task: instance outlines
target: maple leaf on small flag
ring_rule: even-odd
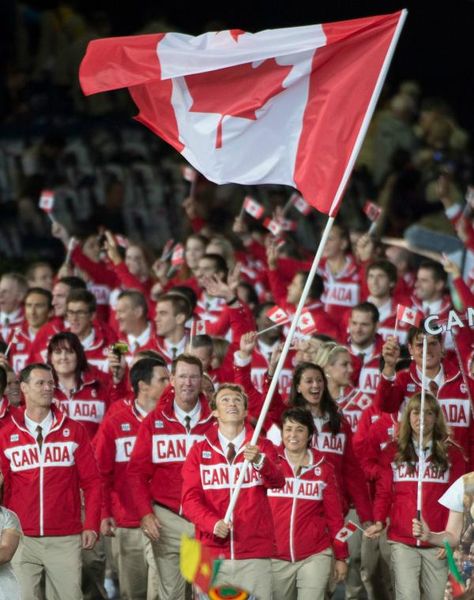
[[[282,228],[280,224],[276,221],[274,219],[266,218],[263,223],[264,227],[268,229],[274,236],[278,236],[282,232]]]
[[[177,244],[173,250],[171,257],[171,264],[174,266],[178,266],[184,264],[185,260],[184,259],[184,246],[181,244]]]
[[[295,208],[302,214],[304,215],[308,215],[311,211],[311,205],[308,204],[301,195],[295,193],[295,194],[292,195],[290,199]]]
[[[251,197],[247,196],[244,200],[243,206],[246,212],[256,219],[260,219],[264,213],[264,209],[262,205]]]
[[[380,207],[374,203],[368,200],[367,200],[363,208],[363,211],[368,218],[371,222],[374,222],[379,218],[382,211],[381,207]]]
[[[240,29],[233,29],[229,30],[231,36],[237,43],[238,41],[239,36],[244,35],[246,32]]]
[[[51,213],[53,209],[55,197],[54,196],[54,191],[46,189],[42,191],[40,195],[39,206],[40,209],[47,213]]]
[[[206,321],[202,320],[195,320],[192,322],[191,329],[191,336],[194,337],[198,335],[203,335],[207,334],[207,326]]]
[[[335,536],[335,540],[339,541],[340,542],[346,542],[349,537],[358,529],[357,525],[353,522],[349,520],[339,531]]]
[[[305,310],[301,315],[298,324],[297,328],[299,332],[305,335],[308,335],[316,331],[316,324],[310,312]]]
[[[283,82],[292,69],[292,66],[280,66],[275,59],[271,58],[263,61],[255,67],[250,63],[246,63],[235,66],[184,77],[187,86],[193,102],[189,110],[193,112],[220,114],[216,135],[215,148],[222,148],[222,123],[225,116],[237,117],[252,120],[257,120],[256,111],[261,108],[272,98],[284,90]]]
[[[372,402],[369,396],[363,393],[360,397],[355,400],[355,404],[361,409],[364,410],[370,406],[371,406]]]
[[[282,308],[278,306],[274,306],[265,313],[268,318],[272,321],[277,324],[283,323],[287,321],[289,317],[286,311]]]
[[[403,305],[398,304],[397,309],[396,316],[397,320],[408,324],[415,327],[419,327],[421,322],[423,319],[423,314],[419,311]]]

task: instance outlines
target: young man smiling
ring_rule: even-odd
[[[184,514],[196,525],[196,536],[217,556],[224,557],[215,584],[245,585],[246,589],[261,600],[270,600],[272,587],[271,559],[274,549],[274,532],[266,490],[284,487],[285,478],[278,462],[276,450],[271,442],[265,439],[258,440],[258,445],[250,445],[253,429],[245,423],[247,412],[247,397],[241,387],[235,384],[223,383],[211,402],[212,413],[219,425],[208,430],[203,441],[197,443],[191,450],[182,470],[183,480],[183,493],[182,498]],[[250,461],[230,525],[224,519],[231,495],[237,481],[245,459]]]

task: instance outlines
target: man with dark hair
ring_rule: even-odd
[[[21,586],[22,598],[32,600],[37,598],[41,580],[44,573],[47,598],[60,598],[64,600],[78,600],[82,599],[81,584],[81,548],[92,549],[99,534],[101,502],[101,483],[89,437],[84,428],[53,405],[54,378],[48,365],[34,362],[20,372],[21,390],[25,399],[25,407],[19,408],[0,431],[0,469],[5,477],[5,504],[19,516],[24,534],[14,560],[14,567]],[[84,498],[84,520],[81,515],[81,490]]]
[[[382,336],[384,340],[390,335],[396,334],[401,344],[406,342],[408,327],[404,322],[398,322],[396,317],[397,305],[411,306],[411,302],[409,297],[398,296],[394,299],[394,291],[397,284],[397,271],[395,266],[389,261],[385,259],[380,259],[372,262],[366,269],[366,281],[369,294],[367,300],[378,308],[379,316],[378,333]],[[395,324],[397,328],[395,331]]]
[[[274,550],[274,533],[266,489],[282,488],[285,483],[285,478],[279,465],[276,450],[270,441],[262,438],[257,445],[250,445],[253,429],[245,424],[247,413],[247,396],[239,385],[224,383],[219,388],[211,401],[211,409],[219,424],[206,432],[205,439],[193,447],[183,467],[183,493],[182,498],[184,514],[195,524],[197,537],[217,557],[223,558],[215,584],[241,585],[261,600],[270,600],[272,587],[271,560]],[[250,462],[245,480],[232,515],[232,524],[226,523],[224,519],[232,492],[245,459]]]
[[[97,303],[94,294],[88,290],[84,289],[71,290],[68,296],[66,303],[66,317],[69,331],[77,335],[84,349],[88,362],[106,373],[108,369],[108,354],[110,345],[116,342],[117,338],[111,330],[106,330],[95,323]]]
[[[191,309],[187,299],[180,295],[176,295],[171,292],[159,297],[156,304],[155,311],[155,321],[156,333],[150,345],[151,348],[155,349],[166,358],[169,364],[179,355],[184,352],[188,339],[185,327],[186,322],[191,315],[190,313]]]
[[[158,597],[162,600],[183,600],[185,595],[185,583],[179,568],[179,555],[182,532],[192,536],[194,529],[192,524],[182,517],[181,502],[181,491],[182,483],[181,470],[185,459],[194,443],[201,440],[206,432],[212,425],[212,417],[205,398],[201,394],[202,365],[196,357],[182,354],[173,361],[172,367],[171,386],[162,394],[159,404],[144,420],[139,430],[129,465],[129,486],[142,528],[146,536],[151,540],[158,571],[159,583]]]
[[[0,337],[7,340],[13,328],[22,325],[24,318],[22,305],[28,286],[25,276],[18,273],[10,272],[2,275],[0,279]]]
[[[420,311],[426,316],[433,314],[440,315],[441,320],[446,315],[452,307],[450,295],[445,293],[447,280],[447,274],[441,264],[431,261],[423,261],[418,268],[415,284],[415,292],[413,298],[413,306]]]
[[[14,370],[18,373],[26,364],[36,337],[41,327],[47,323],[52,313],[52,293],[42,288],[30,288],[25,295],[24,306],[25,319],[21,326],[13,328],[7,341],[10,346],[8,358]]]
[[[295,311],[300,299],[309,274],[307,271],[297,271],[289,285],[285,285],[278,271],[278,253],[276,245],[272,244],[267,247],[268,275],[271,291],[276,304],[292,315]],[[336,340],[342,341],[342,333],[338,324],[333,318],[329,316],[321,301],[321,298],[324,292],[324,283],[322,277],[316,274],[311,285],[305,306],[305,311],[309,312],[315,324],[315,330],[331,337]]]
[[[146,600],[147,596],[148,567],[145,557],[145,538],[140,528],[140,518],[134,512],[129,501],[129,483],[127,475],[128,464],[140,425],[148,414],[154,409],[163,390],[169,381],[168,371],[160,362],[152,358],[143,358],[135,363],[130,370],[130,378],[136,399],[128,406],[124,404],[121,409],[113,413],[107,413],[101,425],[95,441],[96,456],[104,487],[104,496],[101,527],[101,534],[112,537],[112,550],[117,559],[120,592],[122,597],[137,600]],[[157,590],[148,590],[149,597],[157,597]]]
[[[38,287],[47,290],[51,292],[53,287],[54,270],[48,262],[38,261],[30,264],[26,273],[26,279],[30,288]]]
[[[67,298],[72,289],[86,289],[86,284],[81,278],[73,276],[61,277],[54,285],[52,292],[52,299],[53,317],[40,328],[31,346],[29,356],[27,360],[28,363],[35,362],[41,362],[46,360],[47,348],[50,339],[54,335],[66,329],[65,318]]]
[[[436,398],[442,409],[448,426],[452,433],[454,439],[462,448],[468,460],[467,471],[474,469],[474,422],[472,417],[469,393],[459,368],[452,360],[444,359],[444,350],[441,333],[437,335],[427,335],[427,357],[426,366],[427,390]],[[413,359],[409,367],[396,372],[396,366],[400,356],[400,348],[396,338],[390,336],[384,344],[382,351],[384,366],[374,399],[374,403],[381,411],[395,414],[400,411],[409,398],[422,390],[422,356],[424,328],[412,328],[409,333],[408,348]]]
[[[373,396],[377,387],[378,381],[380,377],[380,359],[383,342],[382,338],[377,332],[379,317],[378,309],[371,302],[363,302],[354,307],[351,312],[349,323],[349,348],[353,357],[354,371],[353,379],[356,387],[366,394]]]
[[[202,290],[196,306],[196,312],[201,320],[216,322],[226,305],[226,301],[222,297],[214,296],[206,290],[208,280],[214,277],[221,281],[226,281],[228,274],[228,267],[223,257],[217,254],[206,254],[199,259],[198,267],[195,272],[198,283]]]

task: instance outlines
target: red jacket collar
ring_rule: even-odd
[[[456,365],[451,361],[447,360],[443,360],[441,364],[442,364],[444,372],[444,384],[455,379],[460,375],[460,372]],[[415,361],[413,360],[410,365],[408,369],[412,380],[420,386],[421,386],[421,382],[418,376],[417,367]]]
[[[53,416],[53,423],[50,431],[60,428],[66,418],[66,414],[53,404],[52,403],[51,408]],[[12,414],[11,418],[14,423],[21,429],[27,429],[25,421],[25,414],[26,408],[25,406],[21,406]]]

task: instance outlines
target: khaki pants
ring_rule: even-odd
[[[324,551],[313,555],[303,560],[292,563],[287,561],[272,559],[273,591],[273,600],[324,600],[326,591],[332,571],[333,560],[333,553],[330,548]]]
[[[226,584],[237,586],[252,594],[259,600],[272,600],[272,568],[270,559],[253,559],[231,560],[226,559],[222,561],[214,585],[218,586]]]
[[[447,561],[435,558],[439,548],[420,548],[390,541],[391,551],[391,562],[394,574],[396,600],[420,600],[421,594],[428,600],[443,600],[447,579]]]
[[[101,536],[91,550],[82,550],[82,589],[84,600],[107,600],[108,596],[104,586],[106,567],[106,559],[104,538]]]
[[[38,537],[23,536],[12,562],[14,570],[20,584],[22,600],[39,600],[42,596],[40,589],[42,575],[44,571],[46,596],[47,600],[82,600],[81,581],[81,535],[76,535],[64,536]]]
[[[145,557],[147,564],[148,571],[147,586],[147,600],[159,600],[158,593],[158,575],[157,568],[153,552],[152,542],[144,535],[145,543]]]
[[[112,555],[117,567],[121,600],[147,600],[147,586],[148,570],[145,555],[145,537],[141,529],[137,528],[123,528],[117,527],[115,531],[115,536],[111,539]]]
[[[179,560],[180,555],[181,535],[184,533],[190,537],[194,537],[194,528],[193,524],[169,510],[161,506],[155,505],[154,512],[161,524],[160,535],[158,542],[152,544],[153,551],[158,573],[158,596],[160,600],[184,600],[186,595],[186,583],[181,574]]]

